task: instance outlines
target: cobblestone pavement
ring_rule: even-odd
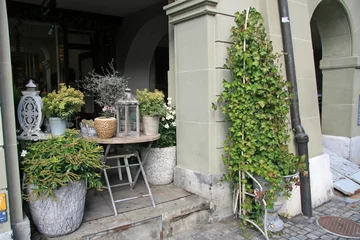
[[[302,216],[297,216],[290,219],[283,219],[285,228],[281,233],[272,236],[271,239],[288,240],[312,240],[317,239],[330,240],[335,239],[340,240],[349,239],[336,236],[324,230],[316,224],[316,219],[321,216],[328,215],[335,216],[339,216],[353,220],[360,223],[360,200],[355,202],[350,202],[342,198],[335,196],[331,201],[314,209],[313,210],[313,217],[310,218]],[[265,239],[260,232],[253,229],[247,229],[247,234],[240,230],[239,225],[239,219],[228,219],[228,220],[216,223],[206,225],[198,229],[174,236],[166,239],[169,240],[227,240],[248,239],[261,240]]]

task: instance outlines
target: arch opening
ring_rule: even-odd
[[[333,118],[334,105],[346,104],[348,100],[344,96],[344,92],[350,91],[342,86],[348,75],[346,71],[340,70],[340,68],[334,60],[346,58],[352,56],[352,46],[351,29],[346,10],[340,1],[332,0],[322,0],[317,6],[313,13],[310,23],[312,39],[314,62],[317,86],[318,94],[319,111],[322,128],[324,134],[339,135],[331,133],[331,129],[334,123],[330,122]],[[348,96],[352,96],[352,93],[348,92]],[[343,91],[338,91],[339,88],[345,90]]]

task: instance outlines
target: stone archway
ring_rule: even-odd
[[[310,22],[312,33],[315,67],[317,71],[316,75],[317,79],[319,92],[322,94],[322,111],[321,115],[323,139],[323,147],[330,149],[338,155],[360,165],[360,95],[360,79],[357,77],[359,73],[359,59],[354,52],[355,41],[353,39],[354,29],[351,20],[351,14],[352,10],[347,8],[352,0],[345,1],[333,0],[322,0],[312,9],[313,14]]]
[[[322,0],[316,7],[314,11],[310,22],[311,26],[316,74],[318,86],[319,99],[322,100],[321,106],[322,128],[323,134],[350,137],[356,135],[353,129],[353,125],[357,125],[353,117],[354,107],[353,96],[354,66],[349,65],[349,61],[352,61],[352,33],[347,11],[342,3],[336,0]]]
[[[153,58],[155,51],[161,39],[166,35],[168,26],[168,20],[166,14],[162,14],[155,17],[148,22],[139,30],[132,43],[128,52],[127,57],[125,64],[124,71],[125,76],[130,77],[129,84],[130,89],[138,89],[149,88],[151,70],[152,66]]]

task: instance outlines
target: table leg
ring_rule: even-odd
[[[142,155],[141,163],[139,164],[144,165],[142,164],[146,163],[148,151],[151,147],[152,146],[152,142],[149,142],[149,143],[145,151],[143,151],[147,154],[143,156]],[[139,168],[136,175],[134,179],[133,187],[134,187],[138,179],[141,169],[142,168]],[[140,154],[136,151],[138,155]],[[140,160],[140,157],[139,158]]]
[[[108,179],[108,175],[107,174],[106,169],[104,169],[104,174],[106,182],[108,189],[108,190],[110,197],[114,212],[115,216],[117,216],[117,211],[113,196],[110,184]]]
[[[149,184],[147,180],[147,178],[144,170],[143,165],[139,156],[139,154],[137,150],[135,153],[137,159],[139,163],[140,168],[139,169],[143,175],[144,181],[146,186],[148,190],[149,196],[151,200],[153,207],[156,208],[156,207],[153,197]]]
[[[103,170],[103,171],[109,194],[113,208],[115,216],[117,216],[117,211],[113,196],[110,183],[109,182],[109,181],[106,169]],[[109,143],[106,147],[103,160],[106,165],[106,163],[107,159],[111,146]]]

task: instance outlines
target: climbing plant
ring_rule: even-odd
[[[253,175],[260,176],[268,182],[270,187],[265,192],[260,194],[258,198],[264,196],[270,209],[279,194],[289,197],[295,178],[285,182],[283,176],[294,174],[300,168],[304,167],[304,158],[296,156],[290,152],[288,147],[290,138],[288,117],[291,95],[288,90],[290,86],[281,74],[279,61],[281,54],[273,52],[272,43],[267,37],[261,14],[254,9],[250,8],[247,24],[245,27],[246,11],[234,14],[236,26],[231,28],[231,39],[233,44],[227,48],[228,54],[225,66],[231,71],[232,79],[223,80],[223,91],[213,106],[215,110],[220,106],[223,114],[227,116],[231,123],[224,146],[225,153],[223,157],[224,163],[227,167],[226,180],[230,182],[235,190],[241,182],[245,184],[247,191],[253,191],[252,181],[246,178],[239,180],[239,171],[246,171]],[[242,206],[248,214],[260,211],[259,205],[255,206],[256,201],[248,199]],[[244,51],[244,38],[246,43]]]

